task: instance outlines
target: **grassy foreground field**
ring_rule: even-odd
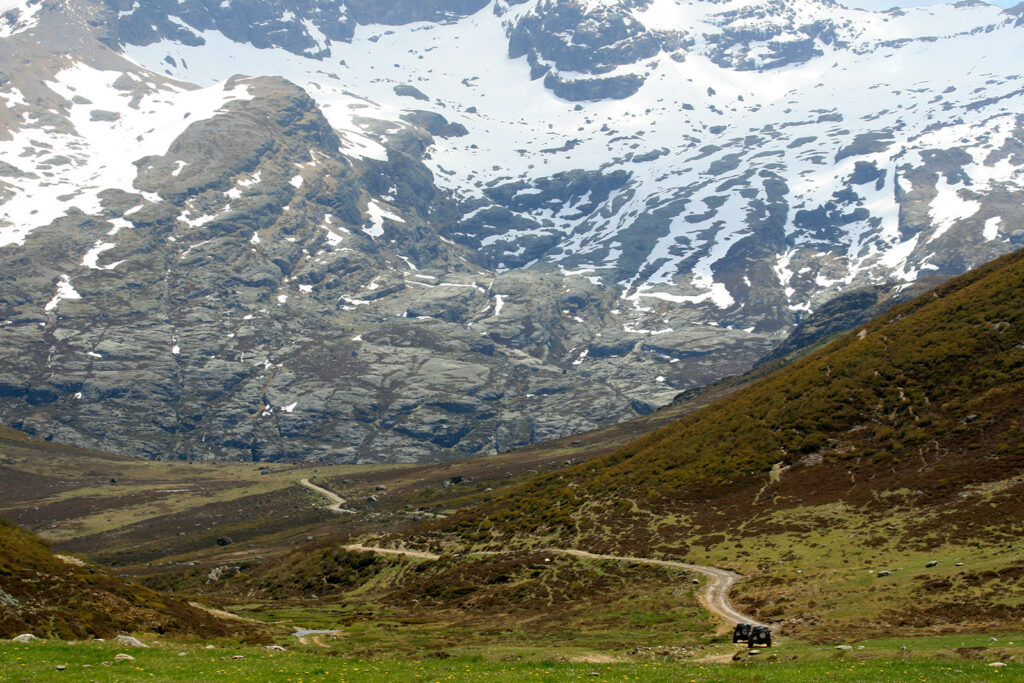
[[[702,661],[678,663],[646,657],[623,662],[572,661],[564,656],[519,660],[514,654],[491,658],[487,655],[359,660],[327,648],[315,651],[294,646],[283,651],[219,642],[155,642],[150,649],[129,649],[112,642],[0,644],[0,681],[152,681],[340,681],[547,681],[580,680],[607,681],[756,681],[760,682],[817,681],[1011,681],[1024,679],[1023,648],[1009,644],[1024,642],[1024,633],[1001,633],[995,642],[988,636],[956,636],[902,640],[866,641],[846,651],[792,643],[734,663],[728,656],[736,650],[730,643],[718,646],[720,654]],[[992,668],[996,655],[1007,665]],[[135,659],[116,660],[121,652]]]

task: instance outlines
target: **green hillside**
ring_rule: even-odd
[[[1021,533],[1024,521],[1024,252],[1001,258],[895,309],[813,354],[712,405],[603,458],[534,479],[483,508],[467,511],[433,526],[418,539],[427,544],[447,537],[481,549],[547,543],[597,550],[676,556],[735,567],[753,578],[741,590],[741,600],[767,618],[799,624],[867,621],[867,613],[847,614],[810,595],[845,590],[845,604],[870,597],[872,624],[884,613],[894,620],[924,626],[969,622],[1015,622],[1024,595]],[[882,586],[871,572],[902,562],[926,564],[933,555],[944,561],[913,581],[893,580]],[[779,594],[788,577],[808,587],[798,597]]]

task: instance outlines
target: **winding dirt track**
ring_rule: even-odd
[[[728,595],[731,588],[742,577],[735,572],[713,567],[668,560],[599,554],[573,549],[547,548],[542,551],[570,555],[583,558],[662,566],[677,568],[702,574],[709,579],[699,596],[702,606],[729,626],[742,622],[754,625],[762,625],[762,623],[739,611],[729,601]],[[398,549],[373,547],[356,544],[345,546],[351,550],[375,552],[379,554],[402,555],[435,561],[439,556],[433,553]]]
[[[383,554],[405,556],[429,560],[437,560],[441,556],[429,552],[365,546],[360,544],[351,544],[344,547],[350,550]]]
[[[728,598],[731,587],[743,577],[735,572],[714,567],[667,560],[598,554],[572,549],[549,549],[549,551],[587,558],[619,561],[631,563],[654,565],[678,568],[702,574],[709,579],[699,597],[702,604],[711,613],[730,625],[738,623],[748,623],[752,625],[763,625],[762,623],[736,609]]]
[[[332,504],[324,508],[339,514],[355,514],[354,510],[341,507],[346,504],[345,500],[334,493],[317,485],[310,482],[308,478],[299,480],[301,485],[314,491],[328,498]]]

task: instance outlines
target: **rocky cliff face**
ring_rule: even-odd
[[[7,423],[48,438],[148,457],[277,459],[418,460],[486,453],[605,424],[663,405],[681,390],[744,369],[833,296],[854,292],[823,313],[837,321],[924,276],[941,279],[1020,245],[1024,125],[1016,57],[1024,46],[1017,16],[967,4],[875,14],[818,2],[749,5],[655,0],[375,2],[44,2],[19,5],[0,15],[0,257],[0,414]]]

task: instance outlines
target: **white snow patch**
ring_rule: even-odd
[[[982,235],[983,234],[984,239],[990,241],[996,239],[999,233],[999,226],[1002,220],[1001,216],[997,216],[987,219],[985,222]]]
[[[918,244],[920,233],[902,242],[895,244],[882,254],[880,262],[887,267],[895,271],[895,275],[901,279],[908,281],[916,279],[917,274],[916,270],[908,270],[906,263],[910,256],[914,251]]]
[[[6,104],[7,108],[12,108],[15,106],[23,106],[27,107],[28,103],[24,97],[23,93],[16,87],[9,85],[10,93],[0,92],[0,97]]]
[[[83,257],[81,264],[91,269],[104,270],[113,270],[124,261],[120,261],[104,266],[98,265],[98,257],[104,252],[116,247],[116,244],[98,241]]]
[[[937,195],[931,205],[929,213],[935,225],[934,231],[928,242],[933,241],[942,235],[956,222],[972,216],[980,210],[981,206],[977,201],[963,199],[960,195],[960,183],[952,184],[948,182],[936,184]]]
[[[194,215],[193,214],[191,209],[187,209],[178,216],[178,219],[193,228],[199,228],[215,220],[220,214]]]
[[[246,188],[259,184],[261,181],[261,170],[257,170],[251,175],[247,177],[239,179],[236,183],[237,187]]]
[[[115,236],[123,229],[133,229],[134,225],[129,221],[123,218],[112,218],[107,221],[113,226],[106,234],[108,236]],[[134,212],[133,210],[124,214],[127,215]]]
[[[53,310],[64,300],[76,300],[82,298],[78,292],[73,288],[68,275],[62,274],[56,286],[56,292],[53,298],[45,305],[44,310],[48,312]]]
[[[723,283],[694,278],[694,285],[699,288],[709,290],[701,294],[688,296],[676,295],[664,292],[648,291],[645,286],[640,288],[632,296],[623,297],[636,302],[642,297],[653,298],[673,303],[688,304],[697,304],[709,301],[719,308],[726,308],[734,304],[734,300]]]
[[[388,211],[382,207],[374,200],[369,200],[367,208],[367,212],[370,218],[372,225],[366,229],[367,234],[374,238],[378,238],[384,235],[383,223],[384,219],[388,219],[397,223],[405,223],[404,219],[397,215]]]
[[[795,290],[790,284],[794,275],[790,267],[793,254],[792,250],[777,255],[773,270],[778,278],[780,283],[784,288],[785,294],[788,300],[795,294]]]

